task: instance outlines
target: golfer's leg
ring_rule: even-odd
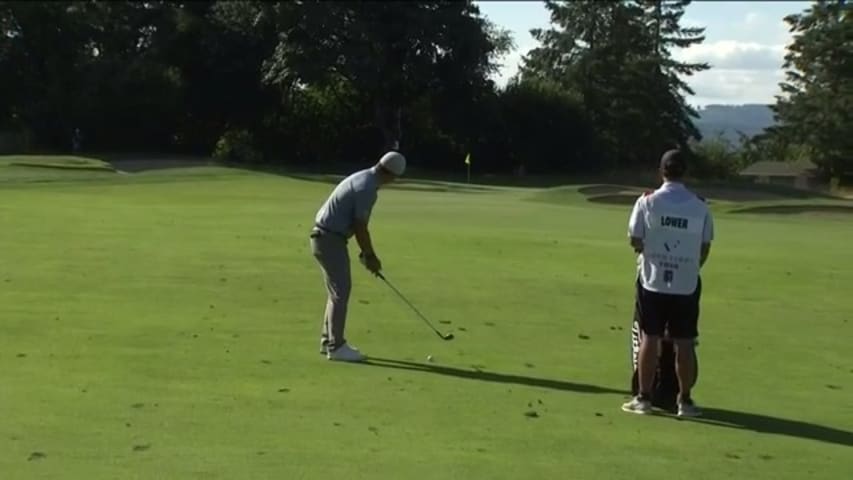
[[[330,238],[328,247],[324,249],[323,262],[325,267],[328,296],[325,320],[329,343],[329,349],[333,350],[346,343],[345,334],[345,329],[349,298],[351,291],[351,277],[349,256],[346,244],[342,239]]]
[[[321,348],[324,353],[328,346],[328,334],[329,292],[328,294],[329,277],[324,264],[323,257],[323,249],[321,244],[322,240],[316,236],[312,236],[310,240],[310,245],[312,254],[319,265],[324,279],[324,284],[327,289],[327,301],[322,322],[321,335]]]

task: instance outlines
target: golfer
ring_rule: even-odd
[[[666,330],[675,348],[676,373],[678,381],[677,414],[683,418],[701,415],[691,396],[691,389],[695,381],[694,341],[698,335],[699,306],[701,291],[700,270],[709,256],[714,233],[712,216],[704,200],[687,189],[682,183],[687,167],[683,152],[671,149],[662,156],[659,169],[664,183],[659,189],[642,195],[636,202],[629,220],[629,234],[631,246],[640,254],[637,284],[637,310],[642,337],[638,362],[639,382],[639,394],[621,408],[626,411],[643,414],[651,412],[653,389],[658,360],[658,345]]]
[[[360,248],[360,260],[373,275],[381,271],[381,263],[374,249],[368,227],[370,216],[377,198],[379,188],[394,181],[404,173],[406,165],[405,156],[393,151],[384,155],[375,166],[352,174],[339,183],[317,213],[310,238],[312,252],[322,270],[328,295],[321,335],[321,352],[330,360],[354,362],[363,361],[366,357],[356,348],[348,344],[345,337],[347,310],[351,289],[350,259],[348,249],[348,241],[354,234]]]

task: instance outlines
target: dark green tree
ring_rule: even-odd
[[[529,54],[522,69],[522,76],[547,78],[582,96],[587,115],[591,120],[598,135],[598,151],[609,164],[633,165],[648,162],[666,148],[677,145],[685,146],[690,138],[699,138],[699,133],[691,121],[697,113],[685,104],[685,94],[693,94],[681,77],[709,68],[704,64],[687,64],[675,61],[671,53],[672,47],[686,47],[704,40],[702,29],[682,28],[679,23],[689,1],[546,1],[554,27],[548,30],[535,30],[531,32],[542,45]]]
[[[778,125],[770,129],[770,135],[784,137],[787,141],[804,144],[815,156],[813,160],[830,176],[849,175],[853,170],[853,74],[853,16],[848,5],[843,0],[830,1],[817,1],[803,13],[789,16],[785,18],[795,36],[788,48],[784,66],[787,70],[787,81],[781,84],[783,95],[777,97],[777,102],[773,107]]]
[[[371,108],[375,125],[382,132],[384,149],[393,148],[402,138],[402,117],[404,107],[424,92],[437,87],[450,76],[457,86],[484,84],[495,69],[495,57],[509,46],[503,33],[495,31],[479,14],[478,8],[472,1],[440,2],[305,2],[279,5],[276,11],[280,41],[272,56],[265,65],[264,80],[287,92],[304,85],[333,83],[343,79],[364,96]]]

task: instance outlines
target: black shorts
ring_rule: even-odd
[[[645,335],[662,336],[667,332],[672,339],[693,339],[698,337],[698,330],[699,308],[701,293],[701,279],[698,280],[697,287],[692,295],[682,295],[664,294],[646,290],[638,279],[636,285],[635,317]]]

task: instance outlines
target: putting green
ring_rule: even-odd
[[[3,479],[156,479],[360,478],[417,479],[486,478],[660,479],[665,478],[842,479],[853,470],[853,356],[849,346],[853,331],[852,223],[847,213],[776,213],[768,209],[733,213],[756,204],[711,198],[716,213],[718,240],[704,274],[700,355],[702,371],[695,397],[709,414],[696,422],[621,413],[629,383],[629,339],[635,259],[625,239],[628,205],[589,202],[589,196],[621,194],[624,189],[567,187],[556,190],[510,189],[414,182],[383,191],[373,215],[373,238],[389,279],[454,341],[440,341],[386,286],[356,267],[347,338],[374,359],[367,365],[332,364],[318,354],[320,320],[325,301],[320,274],[309,252],[307,235],[314,213],[332,186],[321,181],[208,167],[127,175],[89,171],[44,183],[15,179],[0,167],[0,412],[0,472]],[[785,205],[834,203],[827,200],[799,199],[778,202]]]

